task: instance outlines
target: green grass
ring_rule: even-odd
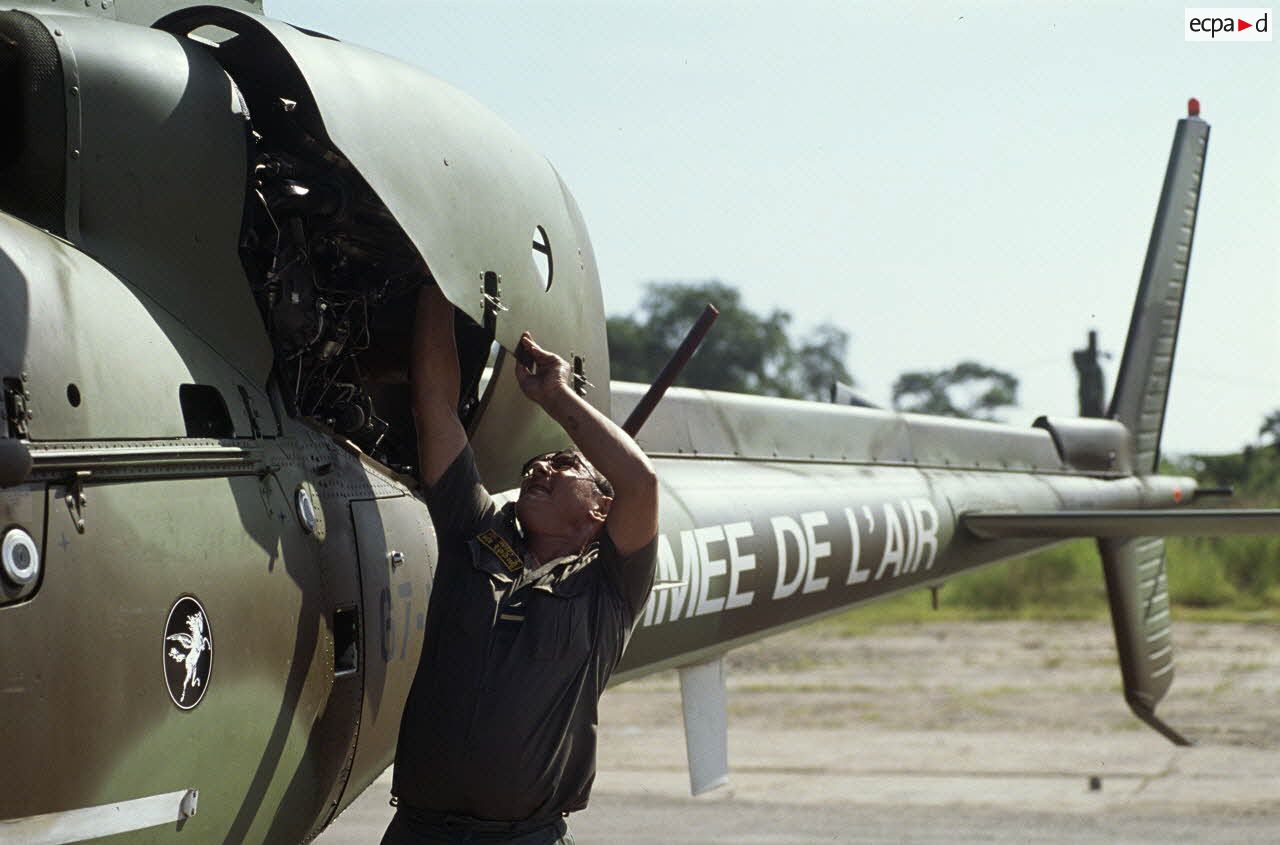
[[[816,623],[817,630],[836,636],[856,636],[869,633],[887,625],[919,623],[929,621],[967,621],[1003,618],[997,615],[985,616],[970,609],[955,607],[942,607],[937,611],[931,610],[929,591],[918,591],[902,594],[840,613]]]
[[[1168,573],[1171,597],[1176,606],[1206,610],[1219,610],[1233,614],[1276,613],[1280,608],[1280,536],[1222,538],[1172,538],[1167,545]]]
[[[838,636],[856,636],[887,625],[921,623],[929,621],[975,621],[1029,619],[1066,621],[1104,618],[1109,614],[1099,555],[1093,540],[1079,540],[951,579],[939,591],[939,609],[933,611],[929,591],[920,589],[847,611],[819,622],[820,630]],[[1280,537],[1238,537],[1234,538],[1171,538],[1167,544],[1167,570],[1175,617],[1197,621],[1248,622],[1280,622]]]

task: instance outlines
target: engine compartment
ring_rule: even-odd
[[[308,131],[293,100],[245,94],[251,129],[251,157],[240,255],[274,352],[273,378],[288,414],[309,419],[398,472],[414,475],[417,453],[409,396],[413,324],[418,290],[434,282],[427,264],[373,190],[347,160]],[[480,380],[494,340],[491,333],[459,314],[456,321],[463,390],[459,400],[460,418],[469,423],[477,410]]]
[[[255,132],[258,147],[253,158],[241,255],[273,348],[275,383],[290,415],[308,417],[350,440],[370,455],[400,470],[413,464],[401,416],[381,407],[374,395],[407,383],[408,338],[411,334],[414,294],[429,276],[425,265],[371,193],[343,160],[279,148]]]

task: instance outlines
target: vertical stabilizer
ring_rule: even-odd
[[[1160,441],[1196,219],[1210,126],[1198,117],[1199,105],[1192,99],[1189,116],[1178,122],[1139,286],[1125,348],[1108,416],[1125,424],[1135,439],[1135,467],[1140,475],[1157,471]]]
[[[1134,440],[1134,471],[1141,476],[1158,470],[1160,442],[1197,214],[1210,126],[1199,118],[1199,103],[1191,99],[1188,117],[1178,121],[1109,414],[1126,426]],[[1164,539],[1160,538],[1099,538],[1099,543],[1126,701],[1136,715],[1175,744],[1186,745],[1188,741],[1154,714],[1175,678]]]
[[[1155,708],[1171,686],[1174,675],[1174,660],[1164,542],[1163,538],[1099,538],[1098,544],[1102,559],[1126,702],[1134,714],[1174,743],[1180,745],[1190,744],[1180,734],[1156,717]]]

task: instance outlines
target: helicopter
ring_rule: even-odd
[[[1163,535],[1280,531],[1278,512],[1194,509],[1209,494],[1193,478],[1159,475],[1160,441],[1209,133],[1194,104],[1177,128],[1114,394],[1105,419],[1040,418],[1030,427],[938,418],[868,408],[672,388],[655,403],[643,386],[610,380],[603,297],[587,227],[570,191],[553,167],[481,104],[411,65],[264,16],[259,2],[8,2],[0,13],[0,99],[9,113],[0,168],[0,365],[6,417],[0,441],[0,704],[7,761],[0,774],[0,840],[54,844],[123,836],[134,842],[307,842],[320,832],[391,764],[404,700],[417,666],[437,557],[436,532],[419,493],[408,381],[412,302],[423,284],[436,284],[453,306],[463,384],[458,406],[481,472],[493,489],[512,489],[527,456],[567,446],[566,436],[519,393],[512,355],[524,330],[572,364],[578,393],[615,420],[647,407],[634,432],[662,479],[658,580],[614,681],[679,668],[693,793],[708,791],[729,778],[723,653],[754,639],[1076,536],[1099,538],[1125,694],[1135,715],[1176,743],[1186,740],[1155,714],[1174,671]]]

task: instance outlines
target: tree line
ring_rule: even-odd
[[[721,312],[716,324],[682,374],[679,384],[691,387],[771,396],[831,401],[836,383],[855,389],[857,383],[846,365],[851,335],[831,323],[822,323],[804,335],[794,336],[790,312],[778,309],[759,315],[745,306],[737,289],[719,281],[650,283],[635,314],[610,316],[607,323],[612,378],[647,383],[658,374],[709,301]],[[892,388],[893,406],[897,410],[975,419],[996,419],[1000,410],[1017,404],[1018,379],[1010,373],[973,361],[963,361],[942,370],[902,372]]]
[[[846,364],[851,337],[847,331],[825,322],[803,335],[794,336],[790,312],[778,309],[759,315],[745,306],[737,289],[719,280],[650,283],[635,314],[609,316],[607,326],[612,378],[648,384],[657,376],[709,301],[721,312],[717,322],[677,382],[687,387],[831,402],[837,382],[855,390],[857,383]],[[948,368],[903,372],[892,386],[892,404],[896,410],[962,418],[995,420],[1002,409],[1017,406],[1018,379],[1009,372],[971,360],[963,360]],[[1211,462],[1207,469],[1224,483],[1240,484],[1259,472],[1269,480],[1277,465],[1273,461],[1254,462],[1248,447],[1240,455],[1193,459]],[[1102,386],[1095,335],[1091,331],[1088,349],[1073,353],[1083,380],[1090,367],[1095,370],[1095,403],[1100,403]],[[1264,417],[1258,437],[1280,455],[1280,407]]]

